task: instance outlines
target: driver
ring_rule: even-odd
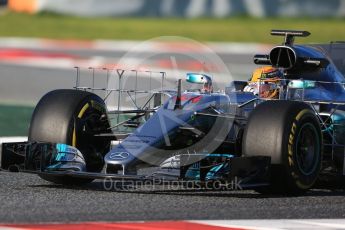
[[[256,69],[254,72],[248,84],[243,90],[245,92],[250,92],[262,98],[277,99],[279,95],[278,83],[279,83],[282,78],[282,72],[278,69],[270,66],[267,66]]]

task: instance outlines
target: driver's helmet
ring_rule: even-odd
[[[251,92],[263,98],[278,98],[279,94],[278,84],[282,78],[282,72],[278,69],[270,66],[266,66],[264,67],[258,68],[254,71],[252,76],[248,84],[244,89],[244,91]]]

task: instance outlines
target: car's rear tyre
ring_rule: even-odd
[[[270,193],[299,194],[311,188],[314,184],[318,176],[321,167],[322,147],[322,136],[319,121],[311,107],[303,102],[285,101],[269,101],[259,104],[251,114],[244,132],[243,141],[243,153],[247,156],[271,156],[271,175],[269,187],[263,188],[256,190],[262,193]]]
[[[103,158],[110,148],[110,141],[95,137],[95,134],[110,132],[109,127],[109,122],[106,113],[106,109],[103,99],[92,93],[83,91],[66,89],[52,91],[43,96],[37,105],[32,116],[28,137],[29,141],[36,141],[56,143],[64,143],[75,147],[79,149],[85,158],[87,171],[94,172],[99,172],[103,169],[104,162]],[[81,184],[91,182],[91,179],[84,179],[46,175],[40,176],[47,181],[59,184]]]

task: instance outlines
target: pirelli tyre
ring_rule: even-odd
[[[321,165],[322,151],[322,138],[319,120],[310,106],[303,102],[287,101],[267,101],[258,105],[250,115],[247,125],[244,132],[242,146],[244,155],[249,156],[271,156],[271,171],[270,186],[265,188],[256,190],[263,193],[282,193],[294,195],[299,194],[311,188],[317,180]]]
[[[100,172],[104,164],[104,156],[109,150],[111,141],[95,137],[95,134],[110,132],[110,127],[106,112],[106,108],[103,100],[95,94],[89,92],[69,89],[61,89],[52,91],[43,96],[37,105],[33,113],[30,125],[28,137],[29,141],[36,141],[67,144],[78,148],[82,154],[86,162],[86,170],[92,172]],[[93,180],[45,175],[42,178],[48,181],[59,184],[79,184],[91,182]]]

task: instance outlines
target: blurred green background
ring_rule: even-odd
[[[34,108],[30,106],[14,105],[1,105],[0,103],[0,137],[3,136],[26,136],[28,131],[28,128],[32,113]]]
[[[0,17],[0,36],[13,37],[40,37],[58,39],[83,39],[87,40],[94,39],[137,40],[144,40],[159,36],[181,36],[200,41],[243,42],[268,43],[274,43],[281,42],[281,38],[269,36],[268,33],[271,29],[286,29],[307,30],[311,32],[313,36],[303,39],[303,42],[311,43],[315,43],[344,40],[345,36],[345,18],[267,18],[239,17],[223,18],[219,19],[215,18],[196,18],[192,19],[176,18],[109,18],[90,18],[58,15],[51,13],[40,13],[33,15],[14,13],[6,11]]]

